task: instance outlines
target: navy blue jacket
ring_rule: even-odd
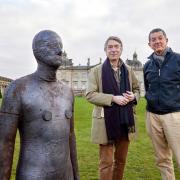
[[[154,113],[159,114],[164,114],[173,112],[180,111],[180,54],[174,52],[170,49],[167,53],[163,62],[161,66],[159,64],[153,57],[153,53],[149,58],[149,59],[144,66],[144,76],[145,90],[146,92],[145,97],[147,101],[147,110]]]

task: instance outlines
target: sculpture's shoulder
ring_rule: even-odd
[[[15,79],[16,83],[21,84],[28,84],[30,82],[35,80],[35,78],[34,74],[31,74],[24,76],[16,80]]]
[[[59,80],[58,81],[58,85],[61,89],[61,93],[62,92],[64,96],[68,96],[74,98],[74,94],[72,88],[68,86],[68,85],[63,82]]]
[[[13,114],[19,114],[21,105],[21,101],[22,93],[26,87],[26,82],[27,84],[28,79],[30,79],[30,75],[23,77],[15,80],[11,82],[5,90],[2,101],[1,107],[1,111],[3,112],[7,112]]]
[[[72,90],[72,88],[71,88],[66,84],[62,81],[58,80],[57,82],[59,87],[63,88],[65,90],[63,91],[71,92]]]
[[[32,78],[32,74],[25,76],[12,81],[7,87],[5,90],[5,96],[7,95],[14,94],[12,95],[16,95],[20,93],[21,93],[22,90],[25,89],[25,88],[27,84]]]

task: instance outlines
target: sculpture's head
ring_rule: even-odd
[[[59,35],[56,33],[50,30],[43,30],[36,34],[33,40],[32,48],[33,50],[34,55],[38,63],[43,63],[49,66],[51,66],[57,68],[62,64],[62,50],[63,46],[62,41]]]

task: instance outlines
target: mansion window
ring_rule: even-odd
[[[73,89],[78,89],[78,81],[73,81]]]
[[[69,81],[65,81],[65,84],[68,85],[69,85]]]
[[[86,79],[87,78],[87,74],[88,73],[84,72],[82,74],[82,79]]]
[[[78,79],[78,73],[73,73],[73,79]]]
[[[81,89],[86,89],[86,83],[88,82],[84,81],[81,81]]]

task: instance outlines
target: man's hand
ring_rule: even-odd
[[[135,99],[135,95],[132,93],[134,92],[126,91],[126,93],[123,93],[123,95],[127,100],[128,98],[129,102],[134,100]]]
[[[123,96],[119,96],[121,95],[117,96],[113,96],[112,101],[113,102],[117,104],[122,106],[127,104],[129,101],[129,99]]]

